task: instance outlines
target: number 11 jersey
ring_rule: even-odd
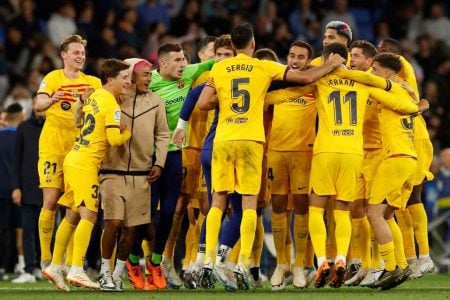
[[[208,84],[215,87],[217,93],[219,104],[219,119],[214,142],[240,140],[245,140],[263,142],[265,141],[263,122],[263,109],[265,96],[268,88],[272,80],[282,80],[286,74],[287,67],[275,62],[255,59],[243,54],[238,54],[236,57],[229,58],[215,64],[211,70],[209,82]]]

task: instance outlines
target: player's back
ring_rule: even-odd
[[[271,61],[255,59],[244,54],[239,54],[235,57],[231,58],[222,61],[216,64],[211,71],[211,76],[214,80],[214,84],[218,97],[220,110],[215,142],[229,140],[242,140],[265,141],[263,123],[263,114],[264,98],[271,81],[275,79],[283,79],[287,67]]]
[[[314,145],[314,153],[327,152],[362,154],[363,144],[363,137],[362,133],[364,116],[369,93],[366,87],[352,80],[342,79],[335,75],[331,74],[322,78],[316,82],[317,107],[319,118],[319,128]]]
[[[80,168],[99,168],[100,164],[104,157],[108,144],[108,140],[106,130],[111,127],[119,127],[120,123],[120,117],[121,111],[113,95],[105,89],[101,88],[93,92],[88,99],[86,99],[83,105],[83,111],[84,115],[82,128],[76,138],[75,144],[72,149],[66,157],[64,164]]]

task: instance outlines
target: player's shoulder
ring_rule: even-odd
[[[63,70],[64,69],[58,69],[51,71],[44,76],[44,79],[47,80],[59,80],[65,78],[65,76]]]
[[[82,72],[80,72],[80,78],[85,81],[89,83],[94,87],[99,88],[101,85],[101,80],[97,77],[92,75],[88,75]]]

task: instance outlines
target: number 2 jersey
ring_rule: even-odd
[[[260,60],[253,58],[241,53],[234,57],[226,59],[215,64],[211,71],[208,84],[215,87],[219,101],[219,118],[214,142],[240,140],[246,140],[264,142],[265,138],[263,123],[263,109],[265,96],[268,88],[272,80],[283,80],[287,70],[286,66],[272,61]]]
[[[55,93],[59,91],[64,91],[64,94],[59,101],[51,105],[46,112],[46,121],[43,127],[39,142],[39,151],[43,153],[50,153],[55,155],[64,157],[73,145],[77,130],[74,125],[74,118],[73,118],[75,103],[87,88],[91,87],[96,89],[101,87],[101,82],[97,77],[86,75],[79,71],[79,77],[75,79],[71,79],[66,77],[63,69],[58,69],[47,74],[42,81],[37,94],[46,94],[50,97]]]
[[[101,88],[94,91],[84,103],[82,109],[84,114],[83,119],[83,125],[76,138],[73,147],[67,155],[64,162],[64,166],[69,166],[81,169],[85,169],[94,171],[98,171],[101,163],[104,158],[106,150],[109,144],[106,130],[109,128],[120,128],[120,122],[121,110],[114,96],[107,90]]]

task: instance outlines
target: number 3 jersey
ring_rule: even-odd
[[[83,119],[83,125],[75,140],[75,144],[65,158],[64,165],[84,169],[93,170],[97,171],[100,167],[101,162],[104,158],[106,150],[109,144],[106,130],[109,128],[120,128],[120,122],[121,110],[114,96],[107,90],[101,88],[94,91],[89,98],[85,100],[82,110],[84,114]]]
[[[211,70],[210,77],[208,84],[215,87],[219,101],[219,119],[215,138],[214,142],[238,140],[247,140],[265,142],[265,137],[263,123],[263,108],[265,96],[268,88],[272,80],[282,80],[286,74],[287,67],[275,62],[255,59],[243,54],[239,54],[233,58],[229,58],[215,64]]]

